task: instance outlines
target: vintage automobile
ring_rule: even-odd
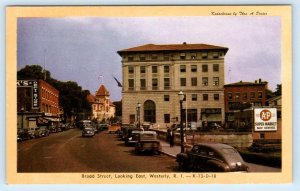
[[[118,124],[111,124],[110,126],[109,124],[108,131],[110,133],[117,133],[121,130],[121,126]]]
[[[28,131],[29,130],[24,128],[20,128],[18,129],[17,130],[17,141],[22,141],[31,139],[31,137]]]
[[[242,171],[247,172],[249,168],[248,167],[236,149],[235,149],[229,145],[218,143],[201,143],[194,145],[190,151],[186,151],[185,153],[181,153],[177,154],[176,159],[179,165],[180,169],[185,171],[216,172],[233,172]]]
[[[31,138],[36,138],[40,137],[40,128],[38,127],[33,127],[28,129],[28,133],[30,134]]]
[[[56,133],[57,131],[57,130],[56,126],[52,125],[51,124],[48,128],[50,133]]]
[[[95,135],[94,128],[91,126],[85,126],[82,131],[82,137],[93,137]]]
[[[40,129],[39,136],[42,137],[49,136],[50,132],[47,126],[41,126],[39,127]]]
[[[160,141],[157,138],[157,133],[153,131],[140,131],[140,133],[139,133],[135,147],[135,152],[139,153],[142,152],[149,151],[153,153],[158,154],[160,153],[161,149]]]
[[[140,129],[130,129],[129,133],[128,131],[128,136],[125,141],[125,145],[129,146],[131,145],[135,145],[137,143],[139,136],[139,135],[141,131]]]

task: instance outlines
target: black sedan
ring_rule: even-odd
[[[186,171],[215,172],[233,172],[242,171],[246,172],[249,169],[240,155],[237,150],[230,146],[225,144],[215,143],[201,143],[193,146],[191,150],[184,153],[177,154],[176,159],[181,169]]]

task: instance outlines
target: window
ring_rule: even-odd
[[[135,114],[131,114],[130,113],[129,118],[130,123],[134,123],[135,121]]]
[[[128,61],[133,61],[133,58],[135,58],[131,55],[128,56]]]
[[[213,72],[219,72],[219,64],[213,64]]]
[[[140,88],[141,90],[145,90],[146,88],[146,79],[140,79]]]
[[[202,77],[202,86],[208,86],[208,77]]]
[[[260,133],[260,139],[265,139],[265,134],[264,133]]]
[[[146,66],[140,66],[140,73],[146,73]]]
[[[202,72],[208,72],[208,65],[204,64],[203,66],[202,64]]]
[[[169,73],[169,66],[165,65],[164,68],[164,73]]]
[[[219,53],[217,52],[213,52],[213,58],[219,58]]]
[[[152,60],[156,60],[157,58],[157,54],[152,54],[151,57]]]
[[[128,88],[129,90],[133,90],[134,88],[134,79],[128,79]]]
[[[164,114],[164,123],[170,123],[170,114]]]
[[[157,73],[157,66],[152,66],[152,73]]]
[[[129,74],[133,74],[134,72],[134,67],[132,66],[128,66],[128,72]]]
[[[140,56],[140,60],[143,61],[146,59],[146,58],[144,54],[141,54]]]
[[[164,89],[166,90],[170,89],[170,78],[164,78]]]
[[[180,78],[180,85],[182,86],[186,86],[186,78]]]
[[[208,57],[208,53],[206,52],[202,52],[202,59],[207,59]]]
[[[169,101],[170,100],[169,95],[164,95],[164,101]]]
[[[203,101],[208,101],[208,94],[203,94]]]
[[[169,54],[164,54],[163,57],[164,55],[164,60],[169,60],[169,56],[170,58]]]
[[[255,99],[255,92],[250,92],[250,99]]]
[[[190,122],[196,122],[198,121],[197,114],[197,109],[189,109],[185,110],[184,108],[184,116],[185,116],[187,117],[187,121]],[[186,112],[187,110],[187,114]]]
[[[196,53],[191,53],[191,59],[194,60],[196,59]]]
[[[232,100],[232,93],[230,91],[228,94],[228,99],[231,100]]]
[[[247,100],[247,92],[243,92],[242,100],[243,98],[243,100]]]
[[[262,99],[262,92],[258,92],[258,99]]]
[[[152,90],[157,90],[158,88],[158,79],[157,78],[153,78],[152,81]]]
[[[213,85],[215,86],[219,86],[219,77],[213,77]]]
[[[197,72],[197,65],[191,65],[191,72]]]
[[[197,94],[192,94],[192,101],[197,101]]]
[[[236,93],[235,94],[235,99],[236,101],[240,100],[240,93],[238,92]]]
[[[186,66],[184,65],[180,65],[180,72],[186,72]]]
[[[219,100],[219,94],[214,94],[214,100],[217,101]]]
[[[191,80],[191,86],[197,86],[197,77],[192,77]]]
[[[181,53],[180,55],[180,59],[185,59],[186,58],[186,54],[185,53]]]

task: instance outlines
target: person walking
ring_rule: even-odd
[[[170,147],[173,147],[174,145],[174,134],[173,130],[170,130],[169,139]]]

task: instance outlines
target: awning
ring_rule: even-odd
[[[60,118],[49,118],[45,117],[44,119],[54,122],[59,122],[60,120]]]

